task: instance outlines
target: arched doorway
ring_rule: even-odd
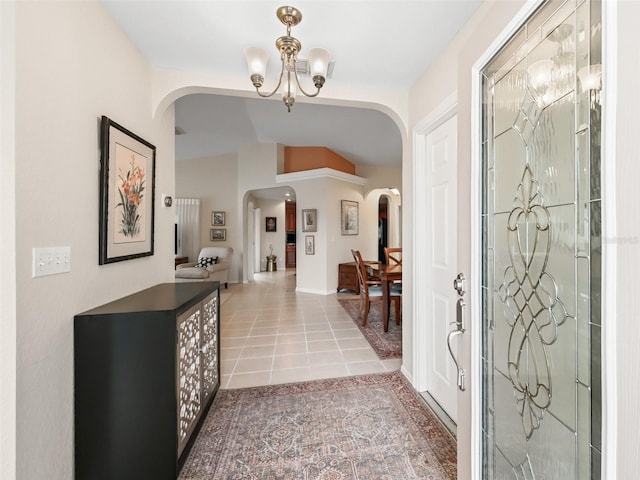
[[[295,217],[291,226],[291,221],[287,216],[291,211],[290,205],[293,205],[293,210],[295,216],[296,194],[294,189],[288,186],[258,189],[246,192],[244,201],[246,210],[244,216],[246,224],[244,241],[247,254],[246,265],[248,282],[253,280],[253,274],[267,270],[267,256],[275,256],[275,261],[271,268],[276,270],[296,267],[291,267],[291,248],[292,246],[294,261],[296,256]]]

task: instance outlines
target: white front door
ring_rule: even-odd
[[[253,218],[253,250],[254,250],[253,254],[254,264],[253,269],[254,273],[259,273],[261,270],[261,245],[260,226],[261,208],[255,208]]]
[[[454,422],[457,422],[457,369],[447,349],[447,336],[455,321],[457,295],[452,285],[457,272],[457,116],[453,116],[437,128],[426,135],[425,142],[425,183],[426,193],[424,197],[425,203],[423,212],[426,217],[426,234],[427,242],[425,256],[426,269],[424,273],[426,280],[425,317],[427,338],[424,353],[427,357],[426,391],[433,397]],[[452,346],[454,353],[458,353],[457,339],[453,339]]]

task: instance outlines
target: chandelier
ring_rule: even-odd
[[[557,52],[549,59],[545,59],[534,62],[527,68],[528,83],[540,107],[544,108],[564,96],[575,88],[575,73],[578,80],[581,92],[591,91],[596,92],[598,101],[602,83],[602,64],[589,64],[581,68],[576,73],[576,60],[573,51],[574,47],[572,35],[574,26],[562,24],[548,36],[549,40],[558,44]],[[585,57],[579,59],[579,63],[583,63],[589,59]]]
[[[302,15],[300,11],[294,7],[284,6],[277,9],[276,14],[278,18],[286,27],[287,31],[286,35],[278,38],[275,44],[280,56],[282,65],[278,83],[272,92],[266,93],[260,91],[264,81],[268,59],[268,53],[261,48],[253,47],[244,48],[244,52],[248,65],[251,80],[259,96],[264,97],[272,97],[280,88],[286,108],[290,112],[298,90],[308,97],[314,97],[318,95],[326,79],[329,63],[329,52],[321,48],[314,48],[309,50],[308,68],[314,85],[317,89],[315,93],[307,93],[303,88],[300,82],[297,66],[298,62],[298,54],[302,48],[299,40],[291,36],[291,27],[301,23]]]

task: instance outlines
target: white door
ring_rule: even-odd
[[[428,241],[426,254],[427,276],[426,320],[428,324],[426,331],[428,337],[425,352],[427,356],[427,391],[454,421],[457,422],[457,369],[447,350],[447,334],[454,326],[449,324],[455,322],[457,295],[452,285],[457,272],[457,119],[455,115],[426,136],[425,143],[426,205],[425,209]],[[453,339],[452,344],[453,351],[457,354],[457,339]]]
[[[245,222],[246,226],[247,258],[246,257],[247,265],[246,271],[247,273],[247,281],[252,281],[254,272],[254,206],[253,202],[248,202],[247,207],[247,213]]]
[[[261,210],[260,208],[254,208],[253,225],[253,238],[254,260],[254,273],[259,273],[261,270],[261,256],[260,252],[261,248],[260,224]]]

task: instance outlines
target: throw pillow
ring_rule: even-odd
[[[205,268],[214,264],[218,262],[217,261],[218,257],[200,257],[197,262],[195,266],[198,267]]]

